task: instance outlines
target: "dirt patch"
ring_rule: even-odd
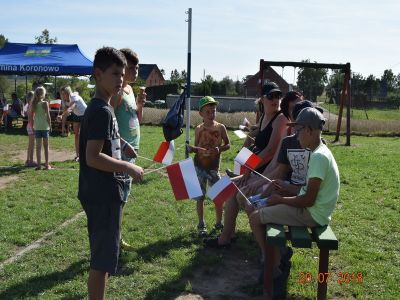
[[[5,188],[5,187],[18,179],[18,176],[14,175],[10,176],[8,176],[0,177],[0,190]]]
[[[194,272],[193,277],[184,280],[191,283],[191,293],[182,294],[174,300],[221,299],[253,299],[255,300],[262,299],[262,287],[257,284],[258,276],[261,269],[255,261],[251,261],[241,258],[244,254],[232,249],[224,252],[224,256],[223,263],[214,267],[202,268]]]
[[[52,150],[50,149],[49,155],[49,159],[50,163],[53,162],[61,162],[71,160],[73,160],[75,156],[75,153],[71,151],[58,151]],[[25,161],[26,159],[26,151],[19,151],[13,160],[18,161]],[[42,162],[44,162],[44,154],[42,149]],[[36,162],[36,151],[34,155],[34,159]]]

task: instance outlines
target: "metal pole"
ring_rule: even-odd
[[[186,112],[186,145],[189,145],[190,141],[190,126],[191,98],[190,100],[191,92],[191,42],[192,20],[192,8],[189,8],[187,12],[188,16],[187,23],[188,21],[188,45],[187,66],[187,78],[186,91],[187,95],[186,99],[187,103]],[[188,158],[189,156],[188,147],[185,147],[185,157]]]

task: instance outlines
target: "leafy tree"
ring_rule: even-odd
[[[165,75],[165,70],[163,69],[161,69],[160,72],[164,77]]]
[[[297,81],[297,85],[300,90],[302,90],[305,97],[315,102],[318,96],[322,95],[325,85],[327,82],[327,69],[302,68],[300,68],[298,75]],[[309,63],[311,60],[306,60],[301,62]]]
[[[394,90],[396,86],[396,78],[392,70],[390,69],[386,69],[388,70],[384,70],[384,72],[381,78],[381,82],[384,82],[387,88],[387,91],[391,92],[394,91]]]
[[[56,44],[58,40],[57,41],[57,37],[51,38],[50,35],[49,30],[45,29],[44,29],[41,34],[41,35],[35,37],[35,40],[37,44]]]
[[[9,41],[8,40],[3,34],[0,34],[0,49],[3,48],[5,43]]]
[[[11,86],[9,81],[7,80],[6,76],[0,76],[0,94],[2,94],[2,95],[9,92],[11,90]]]
[[[203,96],[212,95],[212,87],[214,80],[211,75],[207,75],[204,79],[202,79],[200,83],[195,85],[192,90],[192,94],[195,95],[199,95]]]
[[[370,74],[366,79],[364,84],[364,88],[369,100],[372,100],[373,96],[377,94],[379,90],[379,86],[380,84],[379,79],[376,79],[374,75]]]
[[[169,84],[170,83],[176,83],[180,84],[180,85],[185,83],[187,75],[185,70],[182,70],[180,74],[177,69],[173,69],[175,70],[171,71],[170,80]]]

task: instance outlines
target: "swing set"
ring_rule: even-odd
[[[331,69],[339,70],[344,74],[344,78],[341,92],[340,103],[338,118],[337,123],[336,134],[335,138],[333,142],[338,142],[341,128],[341,124],[343,112],[343,107],[346,103],[346,141],[345,145],[350,147],[350,123],[351,93],[351,68],[350,63],[342,64],[316,63],[295,62],[279,61],[266,61],[260,58],[260,81],[260,89],[261,91],[264,83],[264,70],[270,67],[274,66],[278,66],[282,67],[282,71],[283,73],[283,68],[287,66],[297,68]]]

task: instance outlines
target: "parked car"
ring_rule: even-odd
[[[157,100],[156,100],[152,103],[154,103],[154,107],[159,108],[167,108],[166,101],[164,100],[159,99]]]

